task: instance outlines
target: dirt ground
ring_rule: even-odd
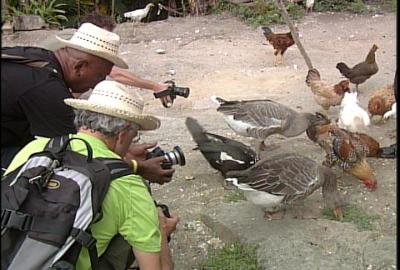
[[[131,70],[142,77],[158,81],[174,79],[178,86],[190,86],[191,92],[189,99],[178,98],[171,109],[164,109],[149,91],[140,91],[146,101],[147,111],[160,117],[163,123],[159,130],[142,134],[142,141],[156,141],[166,150],[171,150],[176,145],[181,146],[186,156],[187,165],[183,167],[176,166],[176,173],[172,182],[163,186],[152,186],[156,199],[167,204],[180,215],[180,223],[172,241],[173,253],[177,270],[193,269],[206,256],[208,248],[218,248],[223,244],[216,234],[202,223],[200,214],[223,203],[226,190],[222,177],[212,169],[198,151],[193,150],[194,144],[184,125],[185,116],[196,117],[208,131],[237,139],[254,146],[255,142],[247,138],[236,136],[216,110],[209,96],[218,95],[227,99],[271,99],[287,105],[298,111],[320,111],[304,81],[308,69],[296,45],[289,48],[285,55],[286,66],[273,67],[273,47],[267,45],[260,28],[254,29],[227,15],[192,18],[170,18],[165,21],[154,22],[135,27],[129,23],[119,24],[116,30],[123,42],[121,53],[129,64]],[[335,66],[340,61],[353,65],[363,60],[374,43],[379,47],[376,56],[380,72],[359,87],[361,105],[366,108],[369,97],[375,89],[393,82],[396,66],[396,14],[356,15],[336,13],[311,13],[297,24],[302,36],[301,41],[316,68],[327,81],[336,82],[342,78]],[[353,177],[343,176],[353,202],[369,213],[380,215],[377,232],[384,236],[396,237],[396,160],[371,160],[371,164],[376,171],[379,187],[375,193],[368,192]],[[282,146],[275,151],[301,151],[306,156],[322,160],[322,150],[307,140],[304,134],[296,138],[287,139],[277,136],[270,137],[270,143]],[[3,45],[35,45],[46,36],[58,32],[42,30],[31,32],[20,32],[2,37]],[[396,121],[392,119],[384,124],[373,124],[368,132],[384,146],[396,141]],[[287,31],[286,25],[271,25],[274,31]],[[330,117],[337,118],[338,108],[332,108],[329,112]],[[164,49],[166,54],[156,54],[157,49]],[[236,218],[240,218],[240,213],[231,213]]]

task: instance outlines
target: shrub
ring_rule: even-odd
[[[225,0],[221,0],[223,1],[218,1],[216,5],[211,9],[211,13],[215,13],[228,12],[234,16],[238,17],[247,23],[254,27],[274,23],[284,23],[284,20],[279,9],[275,4],[275,0],[255,0],[254,5],[252,6],[248,6],[241,4],[234,4],[230,3]],[[299,5],[285,1],[285,6],[288,12],[292,19],[296,20],[302,18],[304,15],[304,9]]]

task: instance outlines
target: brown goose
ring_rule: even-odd
[[[324,201],[327,207],[333,210],[334,215],[338,219],[342,219],[342,213],[341,208],[344,204],[344,201],[337,189],[336,177],[332,170],[315,162],[307,157],[291,153],[284,153],[265,159],[258,161],[254,166],[242,171],[232,171],[227,173],[227,181],[231,181],[236,186],[243,191],[247,199],[256,205],[262,207],[265,212],[265,217],[276,218],[276,214],[295,201],[303,199],[311,194],[322,186],[322,190]]]
[[[258,150],[258,154],[265,147],[264,140],[269,136],[273,134],[280,134],[286,137],[293,137],[299,135],[312,125],[321,124],[326,124],[330,123],[329,119],[324,115],[318,112],[314,114],[308,113],[299,113],[277,102],[270,100],[256,100],[234,101],[227,101],[221,98],[215,96],[210,98],[220,106],[216,110],[223,113],[226,123],[239,135],[256,138],[261,140]]]

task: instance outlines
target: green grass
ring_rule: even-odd
[[[261,268],[258,264],[257,259],[257,247],[249,245],[243,245],[239,243],[234,243],[226,246],[219,250],[209,252],[207,258],[195,269],[204,270],[261,270]]]
[[[356,224],[357,227],[359,231],[374,230],[375,228],[373,221],[377,220],[381,217],[378,215],[370,215],[360,208],[354,205],[349,205],[343,208],[343,217],[342,222],[350,222]],[[329,219],[335,219],[331,210],[326,208],[325,207],[322,211],[322,216]]]
[[[246,199],[243,192],[239,190],[232,190],[234,191],[230,191],[224,194],[224,202],[228,202],[226,203],[232,202],[236,202],[246,200]]]

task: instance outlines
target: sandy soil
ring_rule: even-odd
[[[176,173],[172,182],[163,186],[153,186],[155,197],[177,211],[181,218],[178,230],[173,237],[172,245],[177,270],[192,269],[207,254],[207,249],[219,247],[221,243],[217,236],[200,221],[200,214],[222,203],[226,190],[221,176],[209,166],[199,152],[192,150],[194,145],[184,125],[185,117],[190,116],[197,118],[207,130],[254,145],[252,140],[235,135],[215,110],[215,105],[208,99],[212,95],[218,95],[227,99],[244,99],[267,98],[283,103],[298,111],[321,111],[304,82],[307,71],[307,66],[296,46],[290,47],[285,55],[287,66],[273,67],[273,48],[265,42],[260,28],[254,29],[227,15],[193,18],[172,18],[135,27],[129,23],[118,25],[116,32],[121,35],[123,43],[121,51],[133,71],[141,76],[158,81],[174,78],[179,86],[191,87],[191,94],[189,99],[178,98],[171,109],[164,109],[149,91],[140,90],[147,104],[147,111],[160,117],[163,121],[160,130],[142,134],[143,141],[156,141],[166,150],[171,150],[176,145],[181,146],[186,155],[187,165],[183,167],[176,167]],[[302,36],[301,40],[314,65],[326,80],[334,82],[341,80],[341,76],[334,66],[341,61],[353,65],[363,60],[374,42],[379,46],[376,57],[379,65],[379,73],[360,86],[360,102],[365,109],[369,98],[375,89],[393,82],[396,65],[396,18],[394,14],[360,16],[334,13],[313,13],[298,23]],[[352,201],[370,213],[381,215],[378,228],[379,234],[396,237],[396,163],[392,160],[370,160],[379,180],[379,189],[373,193],[366,191],[357,180],[348,176],[343,177],[352,196]],[[296,138],[288,139],[272,135],[270,142],[282,146],[277,151],[297,151],[297,145],[302,144],[302,154],[319,160],[323,157],[321,149],[308,141],[304,134]],[[35,45],[46,36],[57,31],[22,32],[3,36],[3,45]],[[396,140],[396,120],[391,120],[384,124],[373,124],[369,132],[383,145],[389,145]],[[273,31],[287,31],[286,25],[272,25]],[[329,112],[330,117],[337,118],[338,108],[332,108]],[[164,49],[166,54],[157,54],[156,49]],[[238,218],[239,213],[233,213]]]

